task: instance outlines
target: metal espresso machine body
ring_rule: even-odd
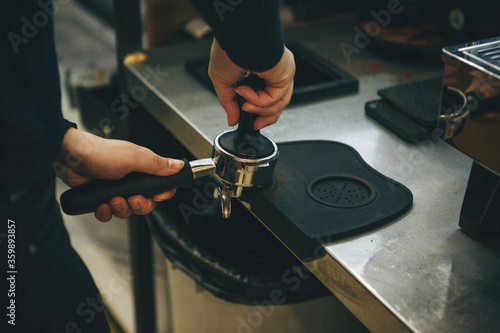
[[[444,141],[474,159],[460,216],[459,225],[466,233],[475,238],[480,238],[500,231],[500,37],[493,38],[444,48],[442,58],[445,64],[439,126],[444,132]]]

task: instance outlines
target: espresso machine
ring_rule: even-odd
[[[467,234],[476,239],[480,239],[493,233],[500,232],[500,36],[494,38],[443,48],[442,58],[445,64],[439,121],[439,126],[443,133],[445,142],[474,159],[461,211],[459,225]]]

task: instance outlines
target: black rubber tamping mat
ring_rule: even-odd
[[[244,199],[251,205],[252,210],[273,233],[302,260],[311,260],[321,255],[320,240],[329,241],[358,234],[392,221],[410,209],[412,202],[412,193],[406,187],[371,168],[352,147],[338,142],[330,141],[304,141],[277,144],[280,152],[275,171],[275,183],[267,189],[261,190],[264,195],[264,199],[251,190]]]

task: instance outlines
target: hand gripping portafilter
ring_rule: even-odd
[[[109,202],[112,198],[120,196],[126,198],[135,195],[141,195],[148,197],[176,188],[189,188],[194,186],[194,180],[206,176],[213,176],[219,185],[213,196],[221,198],[223,217],[228,218],[231,212],[231,198],[240,196],[244,187],[265,187],[271,184],[278,155],[278,150],[276,144],[253,128],[256,115],[241,110],[244,100],[238,95],[238,103],[240,107],[240,119],[238,129],[231,131],[225,131],[217,136],[214,141],[212,158],[201,159],[189,162],[184,159],[185,165],[177,174],[169,176],[158,176],[141,173],[132,173],[119,180],[96,180],[73,188],[63,193],[60,199],[61,206],[64,212],[69,215],[76,215],[94,212],[99,205]],[[257,91],[264,89],[265,85],[263,80],[254,75],[247,75],[239,81],[237,85],[246,85]]]

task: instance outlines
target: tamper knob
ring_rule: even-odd
[[[245,102],[244,98],[238,95],[238,102],[240,109],[240,118],[237,130],[227,132],[219,137],[219,145],[228,152],[242,158],[257,159],[269,156],[274,152],[274,145],[269,139],[261,134],[259,130],[254,130],[254,122],[258,115],[244,111],[241,108]],[[237,84],[237,86],[246,85],[257,91],[265,89],[265,81],[254,74],[250,74],[243,77]]]

